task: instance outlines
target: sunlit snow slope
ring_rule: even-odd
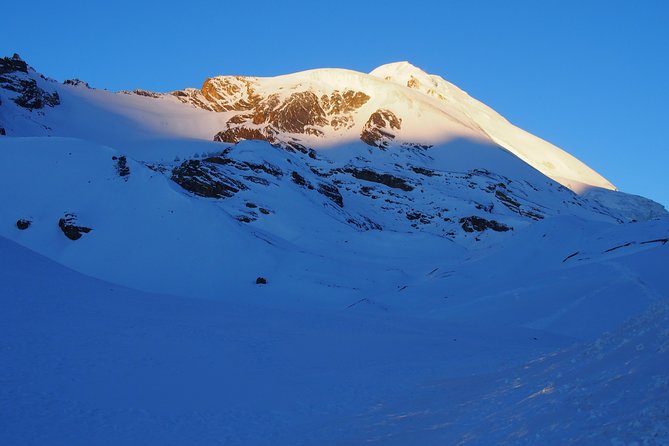
[[[612,184],[592,169],[568,153],[553,145],[513,125],[492,109],[469,95],[457,87],[438,76],[428,74],[406,62],[383,65],[369,74],[419,91],[438,100],[445,111],[452,116],[461,116],[463,120],[467,118],[473,122],[496,143],[510,151],[533,167],[571,189],[578,191],[590,185],[608,189],[615,189]]]

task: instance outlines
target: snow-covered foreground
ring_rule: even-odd
[[[543,443],[628,444],[632,441],[663,444],[669,441],[669,346],[668,285],[663,276],[669,259],[669,246],[660,244],[593,264],[561,269],[559,286],[549,282],[500,286],[510,306],[493,305],[501,296],[487,296],[497,314],[493,325],[489,319],[490,306],[474,300],[466,312],[459,302],[439,315],[395,310],[381,311],[355,306],[337,311],[245,303],[243,295],[235,302],[174,297],[140,292],[81,275],[3,238],[0,242],[1,347],[0,392],[0,444],[240,444],[440,444]],[[575,318],[594,329],[589,334],[573,324]],[[441,291],[458,295],[458,290],[441,287]],[[547,304],[559,299],[560,309]],[[455,313],[469,315],[458,322]]]

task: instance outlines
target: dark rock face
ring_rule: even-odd
[[[16,104],[30,110],[41,109],[46,106],[53,107],[60,104],[60,98],[57,92],[50,93],[42,89],[37,85],[37,81],[26,76],[30,71],[25,61],[21,60],[19,56],[15,54],[12,58],[4,58],[0,59],[0,88],[13,92],[18,93],[18,95],[12,99]]]
[[[421,167],[413,166],[410,168],[416,173],[427,177],[440,176],[438,173],[430,169],[425,168]]]
[[[256,140],[265,141],[271,144],[275,144],[276,140],[273,136],[273,132],[267,130],[263,131],[256,128],[251,129],[243,127],[233,127],[217,133],[214,137],[214,141],[219,142],[232,143],[237,143],[243,140]]]
[[[226,128],[215,135],[214,140],[220,142],[235,143],[241,140],[262,140],[274,145],[301,151],[307,154],[307,149],[291,138],[282,134],[323,136],[322,127],[329,126],[335,129],[350,128],[354,125],[353,113],[365,104],[370,98],[367,94],[354,90],[335,91],[320,96],[312,90],[295,91],[286,97],[278,94],[262,95],[258,93],[258,79],[236,76],[227,76],[207,79],[200,90],[188,89],[171,93],[179,100],[197,107],[216,112],[237,112],[226,121]]]
[[[206,79],[200,91],[174,92],[175,96],[182,101],[192,103],[197,106],[217,112],[251,110],[258,104],[262,98],[255,91],[252,79],[239,76],[229,76],[225,77],[218,77]]]
[[[270,182],[264,178],[262,178],[257,176],[249,175],[248,175],[243,177],[244,179],[256,184],[259,184],[265,186],[269,186]]]
[[[382,149],[387,148],[395,136],[391,131],[393,129],[400,130],[401,126],[401,120],[395,114],[388,110],[380,109],[372,114],[364,126],[359,138],[368,145]]]
[[[3,58],[0,58],[0,75],[10,73],[17,72],[28,73],[28,66],[26,62],[22,60],[18,54],[14,54],[11,58],[7,57]]]
[[[70,79],[63,81],[63,84],[66,85],[77,86],[81,86],[90,89],[90,85],[86,82],[76,78],[74,79]]]
[[[291,178],[294,183],[300,186],[310,188],[308,189],[313,189],[313,186],[301,175],[298,172],[294,171],[292,172],[291,173]]]
[[[29,228],[31,226],[32,222],[31,220],[27,219],[20,219],[16,221],[16,227],[20,230],[25,230]]]
[[[410,143],[402,143],[401,147],[405,149],[414,150],[425,151],[433,147],[433,145],[426,144]]]
[[[343,198],[339,190],[336,186],[329,184],[323,183],[319,183],[317,191],[331,200],[340,207],[344,207]]]
[[[128,165],[127,164],[127,157],[123,156],[118,157],[114,156],[113,155],[112,160],[116,161],[116,168],[117,172],[120,177],[126,177],[125,179],[127,180],[127,176],[131,175],[130,174],[130,170]]]
[[[263,284],[261,285],[267,284],[267,279],[266,279],[263,277],[257,277],[256,281],[254,282],[257,284]]]
[[[417,220],[421,223],[425,224],[429,224],[431,223],[430,216],[426,215],[419,211],[410,211],[412,212],[407,212],[405,215],[408,220],[413,221]]]
[[[46,106],[53,107],[60,104],[60,99],[58,93],[56,92],[50,94],[45,92],[36,85],[35,81],[31,81],[28,85],[24,84],[21,96],[20,96],[14,100],[16,104],[29,110],[40,109],[44,108]]]
[[[161,94],[141,89],[134,89],[136,90],[128,91],[122,91],[119,93],[128,94],[133,94],[137,95],[156,99],[161,97]]]
[[[4,128],[0,127],[0,136],[5,136],[6,134],[6,132]]]
[[[283,132],[305,134],[314,134],[315,129],[309,129],[310,126],[323,126],[328,124],[325,112],[321,106],[318,97],[312,92],[306,91],[293,93],[282,105],[270,111],[265,110],[261,111],[261,115],[265,122],[269,123],[274,127]],[[260,121],[260,116],[254,116],[254,122]]]
[[[24,108],[31,110],[44,108],[46,106],[53,107],[60,104],[60,98],[57,92],[49,93],[39,87],[34,79],[12,79],[8,77],[0,76],[0,87],[12,91],[19,93],[19,96],[13,99],[16,104]]]
[[[66,213],[64,217],[60,219],[58,224],[63,233],[67,237],[71,240],[77,240],[81,238],[83,234],[88,233],[93,229],[83,226],[77,225],[77,215],[70,213]]]
[[[243,183],[226,175],[217,168],[215,163],[197,160],[188,160],[173,169],[171,179],[185,189],[199,196],[213,198],[223,198],[230,197],[241,190],[246,190],[247,188]]]
[[[505,232],[511,230],[512,228],[494,220],[488,220],[481,217],[475,216],[460,218],[459,222],[465,232],[481,232],[487,229],[499,232]]]
[[[345,170],[356,178],[366,181],[380,183],[392,188],[396,188],[408,192],[413,190],[413,187],[408,184],[404,179],[388,174],[380,174],[368,169],[357,169],[354,168]]]
[[[336,90],[331,95],[322,95],[320,99],[320,104],[330,119],[330,125],[336,130],[343,128],[351,128],[354,124],[351,113],[358,109],[368,102],[370,98],[367,94],[350,90],[346,90],[343,94]]]

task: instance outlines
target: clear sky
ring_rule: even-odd
[[[313,68],[338,67],[367,72],[384,63],[407,60],[429,72],[440,75],[498,111],[515,124],[567,150],[597,170],[624,191],[647,196],[669,207],[669,144],[666,136],[669,126],[669,2],[661,0],[611,0],[399,1],[224,1],[70,1],[66,2],[37,0],[30,2],[15,1],[3,3],[0,19],[0,55],[17,52],[41,73],[59,80],[78,77],[97,87],[115,90],[137,88],[165,91],[200,85],[206,77],[222,74],[275,75]]]

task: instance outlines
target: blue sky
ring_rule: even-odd
[[[164,91],[200,85],[206,77],[223,74],[273,75],[320,67],[343,67],[367,72],[384,63],[406,59],[429,72],[441,75],[492,107],[519,126],[562,147],[597,170],[624,191],[650,197],[669,207],[669,146],[665,135],[669,126],[669,2],[644,0],[630,1],[412,1],[267,2],[190,1],[181,3],[168,1],[60,2],[38,0],[31,2],[6,2],[0,18],[0,54],[18,53],[38,70],[55,79],[78,77],[99,88],[118,89],[141,88]]]

